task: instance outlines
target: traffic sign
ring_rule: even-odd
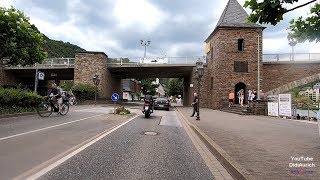
[[[38,72],[38,80],[44,80],[45,75],[44,72]]]
[[[117,93],[113,93],[111,97],[112,101],[115,102],[119,100],[119,95]]]

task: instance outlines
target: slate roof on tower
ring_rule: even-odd
[[[221,27],[233,27],[240,28],[238,27],[249,28],[266,28],[262,26],[254,23],[250,23],[246,20],[249,16],[244,9],[238,2],[237,0],[229,0],[217,24],[214,30],[205,41],[206,42],[208,42],[217,30]]]

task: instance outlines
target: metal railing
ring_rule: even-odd
[[[108,64],[113,65],[137,65],[137,66],[145,64],[150,64],[148,65],[157,64],[189,64],[187,65],[195,64],[199,59],[206,63],[206,56],[186,56],[184,57],[151,57],[145,58],[139,57],[117,58],[109,58],[107,61]],[[320,62],[320,53],[283,53],[279,54],[263,54],[263,62],[269,63],[276,62],[274,63],[281,62],[302,62],[300,63],[307,62]],[[6,63],[8,61],[7,59],[3,60],[3,65],[7,68],[31,68],[40,67],[44,68],[49,67],[47,68],[53,67],[52,68],[56,67],[58,68],[65,67],[67,68],[74,67],[75,62],[75,58],[47,58],[40,64],[25,66],[18,65],[16,66],[11,66]]]
[[[146,64],[150,65],[155,64],[195,64],[197,60],[198,61],[199,57],[202,61],[205,61],[205,56],[188,56],[184,57],[153,57],[143,58],[139,57],[119,58],[109,58],[107,63],[113,65],[141,65]],[[129,63],[128,61],[129,59]]]
[[[40,64],[41,63],[37,63],[33,65],[28,65],[24,66],[18,65],[14,66],[8,65],[7,61],[9,60],[5,59],[4,58],[3,63],[4,67],[10,69],[20,69],[37,68],[60,68],[62,67],[67,68],[74,67],[75,62],[75,58],[47,58]]]
[[[284,53],[280,54],[263,54],[263,62],[304,62],[308,61],[309,62],[313,62],[320,61],[320,53],[293,53],[295,54],[289,53]]]

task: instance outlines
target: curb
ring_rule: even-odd
[[[218,160],[227,170],[235,179],[244,180],[254,180],[255,178],[244,168],[238,163],[229,155],[216,143],[199,128],[195,125],[188,121],[179,109],[180,108],[176,108],[186,122],[191,128],[199,137],[202,140],[212,153]]]
[[[18,117],[23,116],[34,115],[38,113],[36,112],[27,112],[23,113],[19,113],[13,114],[0,115],[0,119],[10,118],[13,117]]]

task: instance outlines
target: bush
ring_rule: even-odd
[[[4,89],[0,88],[0,114],[7,114],[21,112],[27,112],[31,110],[37,106],[40,102],[44,100],[45,99],[41,96],[37,95],[36,93],[19,89]]]
[[[117,108],[116,108],[114,113],[116,114],[123,115],[130,114],[130,111],[129,110],[124,108],[125,107],[121,106]]]
[[[79,85],[75,85],[72,89],[74,95],[80,100],[90,100],[94,99],[95,93],[97,89],[95,86],[86,84],[77,84]]]

